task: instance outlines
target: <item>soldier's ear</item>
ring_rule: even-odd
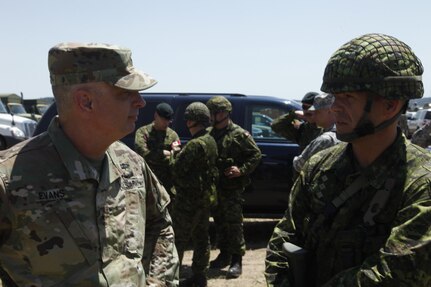
[[[74,101],[77,105],[80,110],[83,111],[88,112],[92,111],[93,107],[92,94],[86,89],[77,89],[74,94]]]
[[[400,100],[396,99],[392,100],[386,99],[384,101],[384,110],[387,115],[388,118],[390,118],[394,116],[403,108],[404,104],[404,102]]]

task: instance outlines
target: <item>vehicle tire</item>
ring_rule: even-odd
[[[0,137],[0,150],[4,150],[7,149],[6,143],[5,139],[1,136]]]

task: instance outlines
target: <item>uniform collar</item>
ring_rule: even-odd
[[[72,180],[84,180],[93,179],[99,182],[102,179],[109,181],[110,183],[120,176],[120,165],[117,157],[112,149],[112,144],[105,153],[105,158],[103,168],[102,177],[98,172],[90,163],[74,146],[62,130],[57,116],[51,122],[48,128],[48,134],[50,137]]]
[[[406,139],[399,131],[395,140],[371,165],[365,168],[360,168],[354,157],[351,144],[339,144],[337,148],[340,148],[339,152],[334,155],[336,158],[331,160],[331,162],[336,162],[335,166],[333,165],[326,165],[321,168],[322,171],[333,172],[336,170],[336,177],[342,182],[349,184],[360,174],[364,174],[371,186],[378,188],[382,186],[388,178],[394,177],[394,168],[398,169],[399,168],[406,165]]]

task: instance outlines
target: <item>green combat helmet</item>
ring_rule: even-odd
[[[423,67],[420,61],[411,49],[411,48],[401,41],[393,37],[381,34],[367,34],[352,40],[341,47],[330,58],[325,69],[321,90],[328,93],[334,93],[360,91],[370,91],[388,99],[405,99],[422,98],[424,91],[421,75],[423,74]]]
[[[184,114],[184,119],[187,120],[194,121],[198,123],[205,125],[203,126],[208,126],[210,121],[210,112],[207,106],[204,104],[200,102],[194,102],[187,106],[187,107]]]
[[[423,67],[420,61],[409,46],[394,37],[382,34],[366,34],[350,41],[339,48],[330,58],[325,69],[321,89],[325,93],[337,93],[367,91],[371,92],[368,96],[363,116],[361,120],[353,133],[342,135],[337,134],[340,140],[349,141],[373,133],[386,127],[398,119],[401,112],[393,118],[374,128],[367,115],[371,110],[373,100],[371,93],[379,95],[386,99],[396,99],[407,100],[422,97],[424,92],[422,80]]]
[[[214,96],[208,100],[206,104],[212,114],[219,112],[227,111],[228,113],[232,112],[232,106],[231,104],[225,97],[221,96]]]

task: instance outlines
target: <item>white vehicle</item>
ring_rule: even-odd
[[[3,103],[0,101],[0,151],[8,148],[19,142],[31,137],[32,136],[37,124],[36,121],[25,118],[20,116],[9,114],[6,109]]]

